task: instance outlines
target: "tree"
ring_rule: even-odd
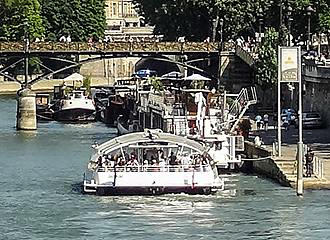
[[[254,35],[257,15],[255,14],[261,5],[270,2],[270,0],[255,0],[257,1],[249,0],[180,0],[182,1],[170,0],[155,1],[153,0],[134,0],[139,14],[143,15],[147,23],[154,25],[156,34],[163,34],[166,40],[174,40],[180,36],[185,36],[190,40],[203,40],[207,37],[212,35],[213,29],[213,19],[224,18],[223,32],[224,40],[232,38],[244,34]],[[219,23],[216,30],[218,39],[220,28]]]
[[[46,30],[46,40],[57,41],[62,35],[66,36],[70,35],[73,41],[86,41],[90,37],[94,37],[94,39],[102,39],[104,35],[106,21],[105,16],[105,0],[73,0],[69,1],[65,0],[56,0],[52,1],[42,0],[42,15]]]
[[[28,37],[32,39],[43,36],[45,30],[43,26],[42,21],[40,14],[40,5],[38,0],[0,0],[0,37],[12,41],[23,40],[24,36]]]
[[[257,82],[262,88],[264,90],[271,87],[276,83],[277,79],[277,50],[278,34],[273,27],[266,31],[265,36],[261,44],[258,49],[258,57],[256,62],[256,66],[257,70],[256,75]]]

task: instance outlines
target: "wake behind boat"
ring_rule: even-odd
[[[84,173],[83,190],[86,193],[93,193],[99,195],[156,195],[172,193],[203,194],[209,194],[224,189],[224,183],[217,173],[216,167],[212,164],[212,160],[205,150],[204,146],[196,142],[183,137],[165,133],[159,130],[145,130],[147,131],[127,134],[110,140],[100,145],[93,146],[95,151],[91,157],[85,175]]]

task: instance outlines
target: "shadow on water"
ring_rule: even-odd
[[[76,182],[78,183],[73,183],[71,186],[71,193],[76,194],[83,194],[83,182]]]
[[[256,195],[256,191],[252,189],[244,189],[243,191],[243,195],[249,196],[253,196]]]

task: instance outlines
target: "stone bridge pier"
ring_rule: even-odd
[[[16,126],[17,130],[35,130],[37,129],[36,108],[36,95],[29,89],[24,88],[26,89],[22,89],[17,92],[17,116]]]

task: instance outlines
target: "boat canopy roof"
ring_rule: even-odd
[[[134,148],[137,148],[139,143],[143,143],[145,145],[141,145],[141,148],[145,148],[146,144],[150,144],[150,147],[164,147],[164,148],[168,147],[181,146],[189,148],[201,154],[203,154],[206,148],[201,144],[193,140],[181,136],[173,135],[175,134],[164,133],[160,130],[151,130],[147,129],[143,132],[137,132],[123,135],[110,140],[100,145],[94,146],[95,150],[100,153],[107,154],[113,151],[122,147],[131,146]],[[163,145],[160,143],[166,143],[170,145]]]

